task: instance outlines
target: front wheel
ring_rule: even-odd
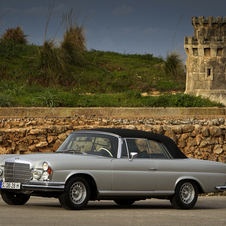
[[[76,177],[69,180],[66,185],[64,193],[59,197],[59,200],[61,204],[65,209],[72,210],[79,210],[84,208],[87,204],[89,200],[90,196],[90,188],[89,184],[84,178],[80,177]]]
[[[23,205],[29,200],[30,196],[25,194],[19,193],[15,193],[10,191],[9,193],[9,191],[5,189],[1,189],[1,196],[5,203],[7,203],[9,205]]]
[[[192,181],[182,181],[180,182],[179,182],[175,190],[175,194],[170,200],[173,207],[177,209],[190,209],[196,204],[198,196],[198,189],[196,184]]]

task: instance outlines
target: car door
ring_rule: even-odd
[[[151,159],[148,146],[148,143],[146,139],[135,139],[130,138],[126,139],[123,139],[121,158],[114,159],[112,162],[112,191],[155,191],[157,184],[157,180],[156,165],[155,160]],[[138,157],[130,158],[131,152],[135,153],[136,151]]]

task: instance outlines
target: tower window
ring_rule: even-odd
[[[211,76],[211,69],[209,68],[207,68],[207,77]]]
[[[222,56],[223,54],[223,48],[218,48],[217,51],[217,56]]]
[[[206,67],[205,72],[205,79],[208,80],[213,80],[213,67],[209,66],[211,67]]]
[[[211,56],[210,52],[210,48],[204,48],[204,56],[206,57],[210,57]]]
[[[193,56],[198,56],[198,49],[197,48],[193,48]]]

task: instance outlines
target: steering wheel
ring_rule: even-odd
[[[98,149],[97,152],[101,151],[102,150],[106,151],[110,156],[111,157],[113,157],[112,153],[108,150],[105,148],[102,147]]]

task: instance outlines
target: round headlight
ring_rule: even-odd
[[[44,172],[42,175],[42,179],[45,181],[48,180],[49,175],[48,172]]]
[[[33,178],[37,180],[41,178],[42,173],[40,171],[36,170],[34,170],[33,173]]]
[[[43,162],[43,163],[42,167],[44,171],[47,171],[49,167],[48,163],[47,162]]]

